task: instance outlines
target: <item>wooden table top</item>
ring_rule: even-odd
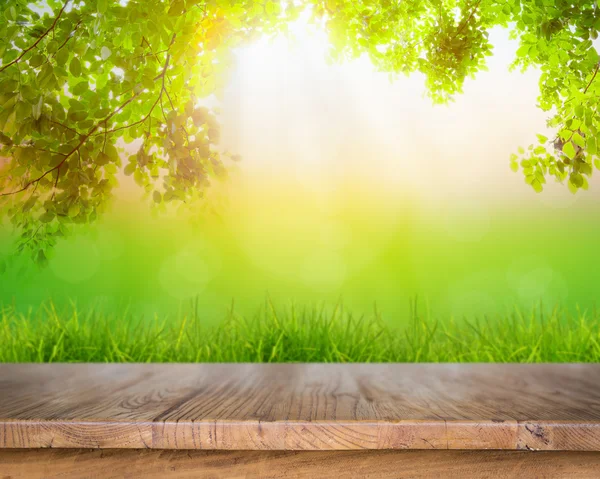
[[[600,365],[563,364],[541,365],[451,364],[0,364],[0,448],[117,448],[267,450],[420,449],[505,449],[600,451]]]

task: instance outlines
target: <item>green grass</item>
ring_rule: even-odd
[[[2,309],[0,325],[0,362],[596,362],[600,360],[600,316],[594,311],[571,314],[559,309],[544,314],[541,307],[525,313],[520,311],[492,318],[464,319],[442,318],[438,320],[420,312],[413,302],[408,318],[400,318],[394,323],[384,320],[376,310],[368,316],[357,317],[339,307],[330,310],[314,308],[277,310],[268,300],[260,312],[249,318],[238,315],[232,308],[226,319],[214,327],[205,325],[197,309],[177,317],[137,318],[127,313],[120,315],[103,314],[92,309],[81,311],[74,307],[59,312],[51,303],[27,314],[19,314],[11,307]]]

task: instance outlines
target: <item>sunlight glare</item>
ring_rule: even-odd
[[[522,178],[509,171],[508,159],[518,146],[532,142],[532,132],[546,132],[546,114],[537,109],[534,98],[540,73],[532,70],[524,74],[508,70],[517,46],[504,31],[492,32],[491,38],[498,54],[489,60],[489,72],[482,72],[476,81],[466,81],[464,93],[449,105],[435,105],[426,97],[422,75],[401,76],[391,81],[387,73],[377,71],[368,56],[333,64],[328,61],[328,37],[322,26],[311,24],[307,15],[290,25],[289,34],[262,39],[236,50],[234,68],[223,99],[223,138],[228,150],[239,152],[243,159],[240,166],[247,178],[254,176],[261,186],[287,182],[324,198],[345,185],[375,185],[378,193],[402,191],[432,204],[456,194],[468,197],[505,196],[507,186],[518,197],[534,193],[522,187]]]

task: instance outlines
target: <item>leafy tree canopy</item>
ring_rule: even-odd
[[[20,232],[19,250],[28,250],[43,264],[57,239],[68,233],[72,224],[92,222],[105,210],[121,169],[150,194],[157,206],[170,202],[188,202],[203,195],[212,179],[226,174],[228,160],[237,158],[220,150],[218,113],[201,105],[202,99],[222,89],[233,47],[259,36],[285,32],[287,24],[308,8],[313,20],[325,24],[330,39],[332,60],[341,61],[367,53],[376,67],[393,74],[419,72],[424,75],[432,101],[444,104],[461,92],[465,79],[484,69],[486,57],[493,54],[487,31],[497,25],[508,28],[520,44],[514,66],[524,68],[532,66],[541,69],[539,107],[552,113],[548,124],[559,132],[554,139],[538,135],[539,143],[519,150],[511,158],[511,167],[524,173],[526,182],[539,192],[551,175],[574,191],[587,188],[593,165],[599,168],[600,117],[597,113],[600,105],[599,56],[593,44],[600,29],[600,12],[594,0],[313,0],[279,2],[269,0],[8,0],[0,8],[0,148],[0,209],[0,219],[7,216]],[[136,139],[141,142],[138,153],[125,158],[122,146]]]

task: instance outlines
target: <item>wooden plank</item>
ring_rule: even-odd
[[[451,364],[278,364],[0,364],[0,448],[127,448],[241,450],[468,449],[600,451],[600,365],[563,364],[549,365]]]
[[[30,479],[68,479],[142,477],[146,479],[179,478],[258,478],[263,479],[324,478],[424,478],[439,477],[503,479],[518,478],[597,478],[600,467],[600,452],[540,452],[532,453],[520,451],[330,451],[304,452],[276,451],[203,451],[34,449],[25,450],[0,450],[0,470],[2,477]]]

